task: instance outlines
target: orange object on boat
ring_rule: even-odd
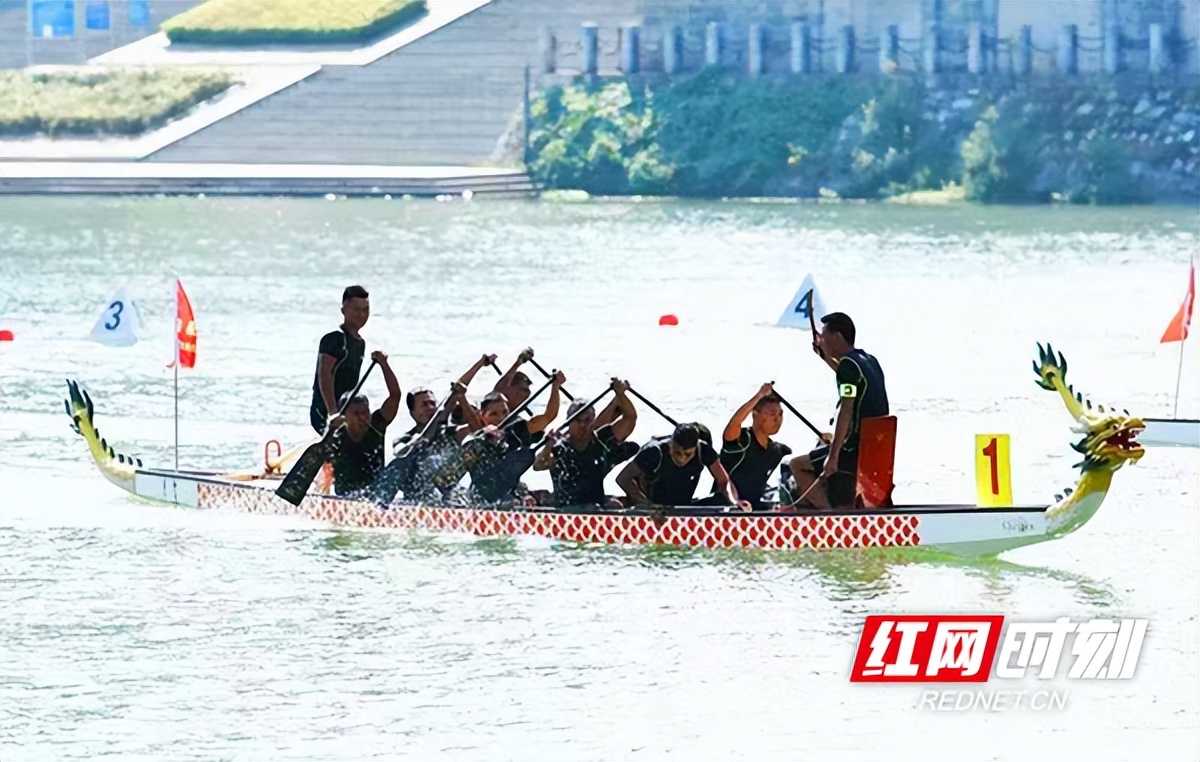
[[[264,448],[264,466],[267,474],[276,473],[279,471],[279,462],[282,457],[282,448],[279,440],[273,439],[265,443]],[[275,462],[273,465],[270,453],[271,453],[271,444],[275,444]]]
[[[865,508],[891,507],[892,501],[895,445],[897,425],[897,417],[885,416],[866,418],[862,420],[859,438],[860,448],[857,467],[857,491]]]

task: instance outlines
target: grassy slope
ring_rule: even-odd
[[[363,42],[423,15],[426,11],[426,0],[210,0],[163,23],[162,28],[171,42],[215,45],[320,44]]]
[[[223,72],[189,69],[134,71],[66,71],[50,74],[31,74],[19,71],[0,72],[0,137],[26,136],[40,133],[54,137],[69,136],[136,135],[159,127],[190,108],[223,92],[234,83],[233,77]]]

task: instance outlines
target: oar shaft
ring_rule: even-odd
[[[788,401],[775,390],[773,393],[783,406],[787,408],[791,413],[797,417],[815,433],[819,438],[824,434],[816,427]]]
[[[544,369],[532,356],[529,360],[530,364],[534,366],[545,378],[552,378],[551,374]],[[560,392],[570,401],[574,402],[574,397],[563,388],[560,388]]]
[[[661,416],[673,426],[678,426],[678,422],[662,410],[639,393],[636,389],[630,387],[626,390],[635,396],[639,400],[653,411]]]
[[[345,403],[343,403],[338,412],[340,414],[344,413],[350,402],[359,392],[365,383],[367,379],[378,363],[373,358],[367,370],[352,391]]]
[[[544,385],[530,395],[524,402],[511,412],[498,424],[498,428],[502,429],[515,420],[519,414],[527,408],[534,399],[540,395],[553,384],[553,376]]]

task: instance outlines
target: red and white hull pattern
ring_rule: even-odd
[[[901,506],[880,510],[781,512],[751,514],[701,508],[666,509],[662,514],[638,509],[618,511],[590,511],[537,508],[500,509],[394,505],[384,510],[367,501],[311,494],[297,507],[274,495],[275,482],[227,482],[208,474],[138,469],[134,477],[134,492],[142,497],[195,508],[272,515],[299,515],[322,524],[350,528],[466,533],[483,537],[539,536],[566,542],[620,545],[667,545],[716,549],[822,550],[874,548],[931,548],[969,556],[984,556],[1051,539],[1046,522],[1046,506],[989,509],[966,505]]]

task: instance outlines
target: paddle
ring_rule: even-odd
[[[528,361],[547,379],[552,378],[552,374],[546,371],[532,356]],[[563,388],[560,387],[560,391],[569,401],[573,402],[575,398]]]
[[[387,508],[400,490],[410,472],[410,457],[418,451],[419,446],[427,443],[430,434],[444,424],[449,415],[451,404],[459,396],[461,383],[453,382],[448,396],[442,401],[429,421],[413,440],[407,444],[377,476],[366,492],[377,505]]]
[[[319,441],[309,446],[297,460],[275,492],[279,496],[294,506],[299,506],[320,469],[330,456],[329,446],[336,431],[342,427],[330,426]],[[343,414],[353,398],[357,395],[377,363],[373,359],[366,372],[338,411],[338,417]]]
[[[808,312],[814,352],[824,359],[825,357],[823,350],[819,346],[817,342],[818,333],[816,328],[812,297],[815,289],[810,289],[805,298],[808,304]]]
[[[789,410],[792,414],[796,416],[818,436],[818,438],[823,438],[823,433],[818,429],[814,425],[777,391],[773,391],[774,396],[779,400],[781,404]]]
[[[647,399],[632,387],[628,387],[627,391],[633,395],[653,411],[660,415],[669,423],[674,426],[678,426],[678,422]]]

